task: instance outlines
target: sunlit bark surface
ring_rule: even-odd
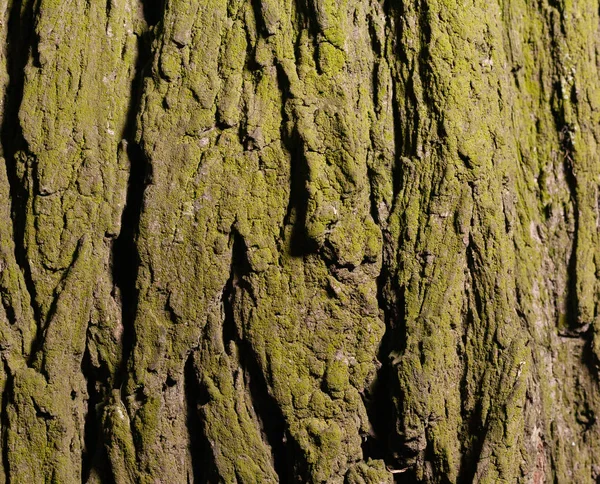
[[[0,0],[0,397],[0,483],[460,483],[595,483],[600,477],[599,377],[600,347],[600,149],[600,6],[597,0],[260,0]]]

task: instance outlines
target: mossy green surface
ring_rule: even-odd
[[[13,141],[18,151],[0,169],[4,217],[0,234],[7,267],[2,275],[3,293],[14,317],[8,328],[14,335],[3,356],[11,372],[10,399],[6,399],[5,458],[8,482],[81,482],[86,414],[90,413],[88,386],[82,370],[86,350],[93,366],[109,376],[96,391],[109,393],[121,355],[119,302],[115,297],[110,265],[112,240],[119,234],[130,166],[121,143],[127,115],[137,52],[138,5],[126,1],[105,6],[97,3],[44,1],[34,4],[23,2],[20,18],[11,19],[12,30],[22,36],[34,36],[34,45],[24,69],[22,100],[14,121],[20,123],[23,139]],[[10,218],[18,216],[23,229],[23,240],[18,239],[19,229],[11,230]],[[12,190],[9,197],[5,166],[13,165]],[[18,360],[11,355],[19,344],[22,348]],[[26,17],[29,10],[35,19],[34,26]],[[23,190],[28,196],[10,200]],[[17,266],[17,256],[22,247],[24,255]],[[7,97],[7,105],[19,100]]]
[[[580,384],[587,396],[598,392],[587,369],[573,383],[574,353],[560,363],[552,363],[564,344],[582,349],[580,342],[559,337],[586,331],[597,300],[594,260],[596,230],[588,217],[596,217],[589,184],[592,143],[577,143],[578,124],[593,125],[588,99],[561,94],[577,84],[577,65],[591,62],[591,45],[597,42],[597,14],[591,5],[530,5],[523,2],[491,3],[429,2],[424,10],[407,3],[395,8],[403,54],[397,65],[399,79],[397,98],[401,133],[412,133],[400,144],[405,157],[396,208],[399,222],[390,222],[389,233],[399,242],[386,261],[392,272],[386,289],[391,307],[399,303],[394,287],[400,287],[406,328],[396,336],[405,349],[391,352],[401,396],[396,402],[400,419],[399,438],[413,441],[415,475],[426,481],[518,482],[547,480],[592,482],[597,475],[588,457],[597,453],[596,446],[577,431],[570,408],[576,403],[572,393]],[[571,388],[555,406],[557,384]],[[570,454],[559,463],[552,459],[566,450]],[[568,451],[561,436],[572,435]],[[595,72],[590,64],[581,71]],[[578,457],[572,451],[585,447]],[[574,467],[567,474],[566,461]]]
[[[598,401],[598,261],[600,98],[597,63],[599,14],[598,1],[551,2],[438,0],[395,2],[347,0],[240,0],[169,0],[160,11],[130,0],[104,3],[45,0],[0,4],[0,86],[10,107],[0,111],[3,126],[0,147],[0,392],[2,396],[0,482],[190,482],[196,479],[224,482],[392,483],[394,476],[420,482],[595,482],[600,476]],[[144,193],[133,226],[124,231],[137,252],[135,288],[116,284],[118,239],[126,205],[136,191]],[[10,45],[31,35],[32,46],[19,61]],[[158,21],[149,28],[143,14]]]

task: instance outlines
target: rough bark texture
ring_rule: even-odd
[[[600,75],[600,4],[595,0],[151,0],[0,0],[1,161],[0,166],[0,483],[302,482],[337,483],[597,482],[600,477],[600,313]]]

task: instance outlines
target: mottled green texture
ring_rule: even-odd
[[[185,402],[168,395],[181,392],[183,367],[191,351],[195,351],[195,372],[206,398],[199,410],[218,474],[227,482],[276,482],[270,447],[282,445],[261,435],[261,411],[248,386],[257,385],[255,372],[262,374],[261,397],[278,406],[285,433],[288,471],[312,482],[339,482],[362,458],[361,441],[369,426],[360,394],[375,375],[375,354],[384,329],[378,315],[375,280],[380,268],[381,234],[370,215],[368,167],[371,119],[376,117],[369,92],[373,67],[369,36],[344,37],[349,25],[367,31],[367,13],[359,3],[350,9],[322,11],[323,32],[296,31],[296,15],[304,15],[293,4],[261,3],[257,20],[251,3],[217,1],[198,7],[194,24],[180,14],[193,8],[186,3],[169,4],[158,30],[153,78],[146,83],[138,135],[152,168],[152,181],[146,189],[138,243],[141,257],[140,292],[130,391],[133,397],[129,405],[139,445],[141,481],[178,477],[182,482],[190,472],[189,461],[178,459],[185,448],[174,453],[172,445],[188,445],[181,438],[185,423]],[[346,49],[352,53],[352,69],[346,66]],[[332,35],[339,45],[335,47],[326,39]]]
[[[597,70],[594,54],[598,40],[597,4],[546,4],[428,1],[425,9],[406,4],[393,10],[392,26],[400,32],[397,95],[403,160],[396,212],[390,218],[389,236],[398,244],[386,261],[391,273],[384,290],[390,309],[404,314],[405,322],[394,332],[391,356],[400,392],[395,402],[401,424],[397,437],[404,441],[417,478],[432,482],[465,480],[478,482],[519,481],[593,482],[597,476],[597,427],[591,402],[597,400],[597,385],[582,359],[590,360],[588,343],[577,338],[591,336],[598,292],[594,264],[597,241],[597,181],[599,169],[594,138],[598,131],[593,112]],[[587,414],[583,421],[573,409],[583,406]],[[578,94],[578,83],[587,95]]]
[[[0,483],[312,482],[316,483],[467,482],[595,482],[600,476],[598,271],[600,95],[597,56],[600,46],[598,1],[448,0],[385,2],[370,0],[170,0],[161,5],[133,1],[30,0],[0,3],[0,90],[5,94],[0,141],[0,449]]]
[[[138,18],[137,5],[125,2],[106,5],[81,2],[54,2],[45,0],[34,5],[24,3],[21,17],[11,19],[13,29],[26,36],[28,11],[35,17],[35,48],[25,68],[22,100],[18,112],[23,141],[14,156],[15,170],[20,188],[28,194],[21,211],[13,204],[13,211],[23,217],[24,239],[15,242],[23,245],[26,261],[25,276],[31,278],[32,304],[22,310],[19,301],[8,301],[20,320],[25,316],[33,323],[33,314],[37,319],[38,331],[22,331],[24,350],[18,364],[9,362],[12,380],[10,399],[7,405],[6,474],[11,482],[81,482],[82,458],[88,391],[82,368],[84,353],[88,351],[91,365],[112,376],[121,356],[119,300],[115,298],[110,266],[111,241],[118,234],[125,197],[129,169],[127,157],[119,147],[126,120],[137,48],[134,30]],[[28,295],[23,283],[15,276],[7,287],[7,298]],[[108,391],[112,382],[108,380],[97,391]],[[35,340],[34,353],[29,358],[29,347]],[[10,229],[8,214],[2,230]],[[7,95],[7,104],[16,101]],[[10,277],[10,272],[4,271],[3,278]],[[2,180],[3,192],[8,184]],[[5,249],[14,243],[3,243]],[[13,248],[11,264],[15,265]]]

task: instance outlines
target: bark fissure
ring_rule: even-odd
[[[30,161],[26,159],[27,147],[23,136],[19,114],[22,101],[25,78],[25,68],[31,51],[35,51],[34,16],[34,2],[26,0],[16,0],[11,6],[7,22],[7,32],[6,67],[9,80],[3,98],[3,107],[2,126],[0,126],[0,141],[9,183],[13,237],[15,250],[15,259],[23,275],[35,318],[38,323],[38,335],[35,339],[39,339],[42,328],[41,321],[41,312],[36,300],[36,292],[32,277],[25,244],[25,214],[32,187],[24,186],[23,173]],[[23,167],[19,169],[18,165],[22,163]]]
[[[86,404],[87,408],[85,418],[83,441],[84,445],[82,453],[82,484],[88,483],[94,465],[94,461],[97,457],[97,453],[102,447],[103,443],[98,422],[98,418],[102,410],[99,408],[103,400],[96,385],[101,382],[106,386],[108,378],[99,378],[90,361],[89,348],[87,348],[82,360],[81,371],[86,381],[87,391],[88,395]]]
[[[186,421],[190,443],[190,450],[192,465],[192,474],[193,480],[188,478],[188,482],[196,482],[200,484],[215,482],[218,478],[218,473],[214,463],[214,459],[209,458],[212,454],[209,441],[202,434],[203,426],[198,407],[207,402],[198,380],[198,376],[194,368],[194,352],[198,350],[193,350],[190,354],[186,362],[184,372],[184,382],[186,401],[187,417]]]
[[[309,195],[307,185],[309,174],[309,167],[305,160],[303,142],[295,129],[289,135],[282,131],[282,140],[288,151],[291,162],[290,193],[286,215],[285,224],[292,224],[292,228],[290,244],[290,251],[293,256],[300,257],[315,252],[317,248],[316,244],[308,236],[306,227],[307,223]],[[285,226],[282,226],[281,240],[286,240],[283,233]]]
[[[127,366],[134,344],[135,337],[134,323],[139,297],[136,285],[140,263],[140,258],[136,242],[142,212],[145,187],[149,184],[150,166],[145,154],[137,139],[138,119],[144,78],[149,75],[148,65],[153,55],[150,48],[152,37],[152,32],[143,32],[138,38],[138,55],[136,60],[135,75],[132,80],[129,106],[123,133],[124,142],[121,146],[129,160],[129,169],[126,200],[121,219],[121,230],[112,247],[112,275],[115,285],[119,292],[123,332],[121,341],[122,349],[121,367],[118,371],[114,382],[115,388],[122,388],[127,374]]]
[[[280,409],[275,399],[269,395],[269,391],[263,372],[247,344],[240,342],[240,361],[244,374],[245,385],[252,400],[252,405],[256,413],[264,441],[270,448],[273,460],[273,465],[281,483],[293,482],[293,462],[288,456],[291,441],[286,434],[286,425]]]
[[[7,6],[0,28],[5,52],[0,80],[5,88],[0,143],[8,177],[0,182],[7,221],[0,221],[0,249],[1,461],[0,484],[11,482],[305,482],[326,483],[596,482],[600,477],[599,401],[598,156],[600,113],[598,2],[474,2],[469,6],[437,1],[211,0],[204,5],[184,0],[130,0],[102,3],[16,0]]]
[[[140,1],[142,8],[144,17],[149,27],[153,27],[157,25],[161,20],[165,9],[167,5],[168,0],[142,0]]]
[[[482,403],[479,399],[473,408],[467,409],[464,403],[461,407],[462,431],[466,438],[470,438],[469,444],[462,456],[459,482],[473,482],[477,473],[477,469],[487,431],[482,416]],[[483,309],[479,293],[475,287],[477,270],[474,245],[470,235],[469,244],[466,248],[466,256],[468,275],[466,282],[467,289],[466,294],[466,315],[463,329],[462,342],[465,354],[467,354],[468,334],[474,328],[478,326],[475,318],[479,319]],[[468,387],[469,377],[469,372],[474,370],[472,361],[463,361],[464,368],[460,386],[463,402],[467,402],[470,396]],[[471,221],[471,230],[473,230],[473,221]],[[480,379],[479,386],[483,383]]]
[[[245,387],[257,419],[261,435],[270,450],[274,468],[281,483],[293,481],[292,462],[288,456],[288,449],[285,420],[276,401],[270,394],[264,371],[256,357],[251,347],[239,331],[239,317],[236,313],[241,305],[241,299],[246,292],[252,299],[252,289],[247,280],[250,269],[246,254],[246,246],[240,234],[234,229],[232,233],[232,256],[230,277],[223,292],[224,317],[223,326],[223,339],[226,351],[231,352],[227,347],[231,344],[235,345],[239,367],[243,377]]]
[[[393,291],[399,298],[392,304],[388,299],[393,279],[386,266],[386,254],[382,254],[384,262],[377,280],[379,309],[383,315],[386,330],[379,346],[377,357],[380,365],[373,383],[363,396],[363,400],[368,413],[371,428],[363,443],[363,455],[365,459],[383,459],[390,469],[400,470],[402,463],[402,459],[398,452],[397,444],[394,440],[393,433],[390,429],[389,422],[395,420],[395,415],[393,399],[395,388],[389,387],[394,369],[392,362],[399,341],[403,340],[404,302],[403,290]]]

